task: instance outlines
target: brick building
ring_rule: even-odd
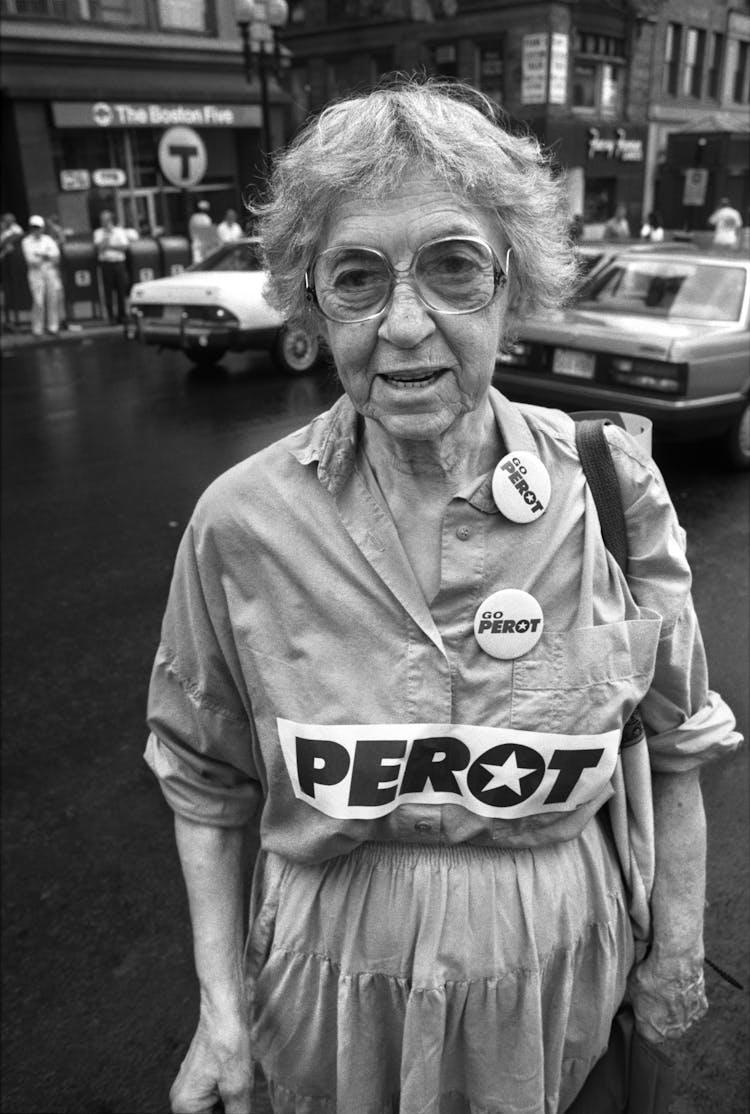
[[[486,92],[516,121],[529,125],[555,152],[568,177],[571,211],[581,212],[588,224],[600,223],[620,204],[626,204],[632,228],[636,230],[644,213],[660,203],[660,192],[670,207],[664,218],[675,228],[703,219],[715,196],[728,191],[737,204],[747,205],[747,154],[742,162],[739,146],[732,146],[734,177],[729,185],[715,173],[707,185],[705,205],[689,214],[674,198],[690,167],[666,165],[669,135],[697,127],[708,136],[721,132],[739,133],[747,129],[750,17],[747,6],[720,0],[708,5],[686,0],[622,0],[522,3],[512,0],[292,0],[290,21],[283,38],[293,55],[291,89],[296,123],[334,97],[366,86],[388,71],[420,71],[463,79]]]
[[[242,188],[262,172],[262,100],[257,73],[248,86],[232,4],[219,0],[0,0],[2,43],[2,210],[11,210],[24,223],[30,213],[58,213],[64,225],[82,234],[97,226],[100,209],[111,208],[124,225],[159,227],[182,234],[197,195],[209,199],[216,220],[230,207],[240,209]],[[198,134],[206,168],[198,181],[166,178],[159,161],[159,143],[167,131],[178,125]],[[269,81],[269,115],[275,144],[285,140],[286,97],[272,76]]]
[[[624,203],[634,231],[647,210],[661,207],[667,227],[701,228],[718,197],[727,194],[744,213],[748,204],[748,106],[750,99],[750,7],[737,0],[537,0],[289,0],[289,23],[279,36],[294,57],[281,85],[270,78],[269,112],[274,145],[287,140],[310,111],[393,70],[421,71],[465,79],[491,96],[515,121],[532,128],[554,151],[567,176],[571,209],[595,225]],[[58,212],[64,224],[84,232],[95,225],[101,208],[113,208],[123,223],[159,225],[174,233],[182,230],[196,193],[210,198],[215,215],[239,205],[243,186],[261,176],[262,97],[257,76],[246,84],[233,4],[225,0],[0,0],[2,43],[2,205],[24,221],[31,212]],[[182,123],[196,131],[205,150],[206,169],[199,182],[182,188],[166,179],[158,160],[159,142],[168,128]]]

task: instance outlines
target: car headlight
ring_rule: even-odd
[[[616,383],[631,387],[671,394],[681,394],[685,392],[687,380],[687,365],[632,357],[613,357],[610,364],[610,378]]]

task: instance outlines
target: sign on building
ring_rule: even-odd
[[[62,191],[70,191],[89,190],[91,183],[90,172],[86,169],[60,170],[60,187]]]
[[[551,35],[549,92],[549,104],[565,104],[567,99],[568,64],[569,42],[567,34],[555,32]]]
[[[95,186],[101,188],[117,188],[125,185],[127,180],[125,171],[120,168],[96,168],[92,173],[92,179]]]
[[[172,185],[182,188],[189,188],[199,183],[205,175],[207,164],[207,153],[202,139],[193,129],[186,127],[173,127],[164,132],[158,146],[158,162],[163,175]]]
[[[690,168],[685,170],[685,178],[683,194],[683,205],[700,207],[705,204],[709,172],[707,168]]]
[[[524,35],[522,47],[522,72],[521,99],[523,104],[545,104],[547,97],[548,58],[549,35],[546,33]]]

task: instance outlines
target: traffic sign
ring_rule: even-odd
[[[199,134],[187,126],[176,126],[169,129],[163,133],[158,146],[158,161],[162,174],[172,185],[182,188],[189,188],[199,183],[204,177],[207,166],[207,155],[205,145]]]

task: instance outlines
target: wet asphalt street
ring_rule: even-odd
[[[3,782],[3,1111],[92,1114],[165,1114],[168,1089],[191,1035],[197,1011],[187,911],[166,804],[142,761],[146,688],[178,539],[200,492],[219,472],[311,418],[339,393],[327,373],[293,381],[279,376],[264,355],[229,357],[220,376],[190,372],[181,356],[156,354],[115,338],[13,350],[4,357],[2,371],[3,475]],[[698,605],[714,683],[731,704],[746,735],[748,728],[748,477],[725,473],[709,447],[656,451],[688,536]],[[750,987],[748,884],[748,761],[747,749],[705,772],[710,848],[707,955]],[[748,1108],[748,991],[735,990],[708,971],[710,1014],[678,1047],[679,1082],[674,1114],[740,1114]],[[257,1110],[269,1110],[261,1091]]]

